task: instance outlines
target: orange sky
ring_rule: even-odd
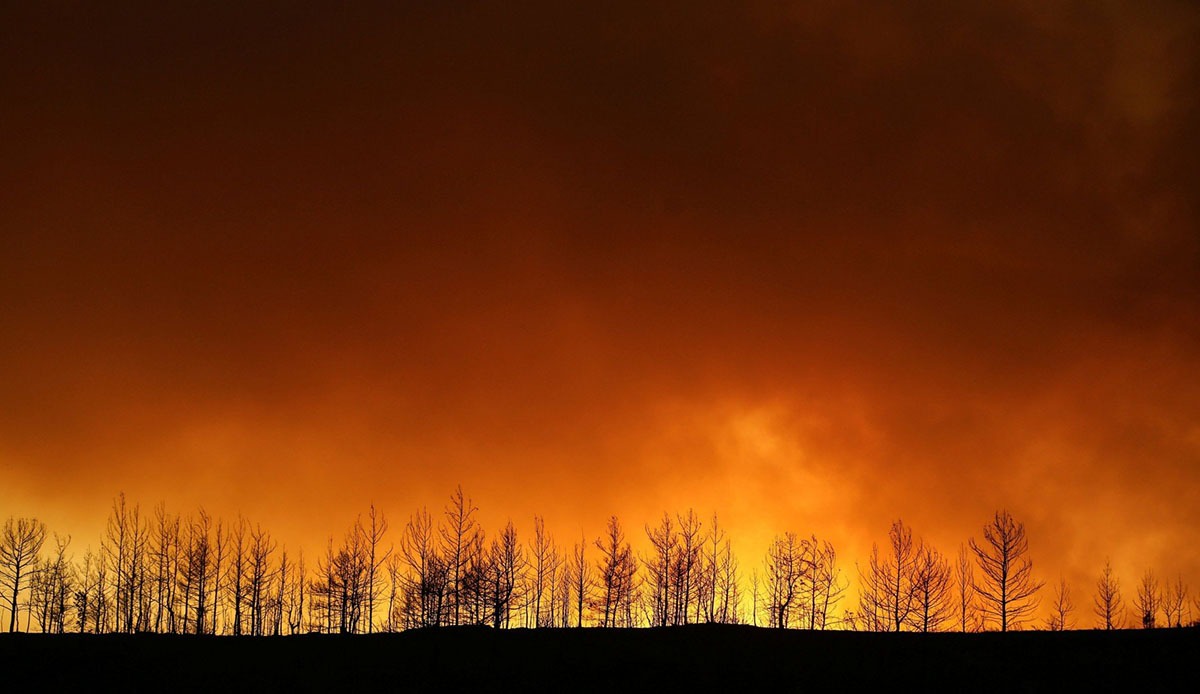
[[[538,512],[563,543],[619,514],[634,537],[664,510],[722,514],[746,565],[758,563],[771,533],[793,530],[832,539],[852,571],[897,516],[950,554],[1003,506],[1027,523],[1036,571],[1051,584],[1061,574],[1074,584],[1081,623],[1090,624],[1091,589],[1107,554],[1131,593],[1143,568],[1200,581],[1200,168],[1197,163],[1200,10],[1184,3],[1008,3],[994,9],[771,2],[715,6],[552,3],[435,3],[404,11],[360,4],[305,10],[8,7],[0,12],[0,185],[0,516],[33,515],[94,545],[114,494],[230,516],[241,510],[289,544],[316,548],[374,500],[399,524],[419,504],[439,508],[460,482],[493,530],[511,515],[524,530]]]

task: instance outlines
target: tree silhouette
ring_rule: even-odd
[[[889,543],[886,555],[882,556],[877,545],[873,545],[866,574],[861,576],[864,586],[860,594],[860,619],[867,630],[899,631],[909,623],[916,605],[916,585],[915,581],[917,560],[922,550],[921,544],[913,540],[911,529],[899,519],[893,522],[889,530]]]
[[[1159,583],[1152,570],[1146,570],[1137,590],[1134,605],[1138,612],[1140,623],[1144,629],[1154,629],[1157,625],[1157,614],[1161,604]]]
[[[177,570],[179,536],[180,532],[179,517],[168,514],[164,503],[159,503],[154,509],[154,523],[150,553],[154,604],[153,630],[161,632],[164,628],[175,632],[175,588],[178,583]]]
[[[472,533],[470,540],[465,547],[464,553],[466,564],[460,576],[460,589],[459,600],[462,607],[459,624],[488,624],[493,604],[490,580],[492,569],[491,555],[484,548],[485,533],[480,529]],[[451,623],[452,615],[448,615],[446,623]]]
[[[759,626],[758,612],[760,603],[760,579],[758,569],[756,568],[751,571],[750,581],[751,585],[751,624],[754,626]]]
[[[131,633],[139,628],[145,628],[149,611],[142,609],[146,604],[146,557],[149,531],[141,516],[139,504],[128,507],[123,491],[114,500],[106,528],[107,554],[106,558],[113,573],[113,607],[117,630],[126,633]]]
[[[722,542],[727,542],[725,530],[720,527],[717,514],[713,513],[707,536],[704,543],[705,550],[702,558],[698,590],[699,606],[703,620],[709,623],[723,621],[718,618],[718,588],[721,559]]]
[[[44,559],[30,575],[29,602],[42,633],[64,633],[69,615],[68,608],[69,603],[68,598],[73,589],[73,577],[66,555],[66,550],[70,543],[70,536],[61,537],[56,532],[54,536],[55,552],[54,557]]]
[[[14,632],[17,627],[19,606],[19,597],[23,584],[28,582],[29,575],[37,563],[38,556],[46,535],[46,526],[35,518],[10,518],[6,520],[0,540],[0,585],[4,588],[9,599],[10,613],[9,632]]]
[[[576,606],[576,628],[583,627],[585,606],[591,604],[591,597],[593,582],[593,576],[590,563],[586,559],[585,555],[587,546],[586,540],[581,538],[580,542],[574,545],[570,567],[570,572],[572,587],[574,591]]]
[[[1074,623],[1070,616],[1074,608],[1070,588],[1065,579],[1060,577],[1060,582],[1056,585],[1051,614],[1046,623],[1047,629],[1053,631],[1062,631],[1074,628]]]
[[[438,551],[432,519],[426,509],[422,508],[410,517],[401,540],[401,554],[407,567],[400,607],[402,614],[400,621],[405,628],[436,626],[443,625],[447,610],[450,570]]]
[[[830,624],[830,615],[840,600],[846,586],[840,579],[840,570],[836,564],[836,552],[830,541],[821,542],[815,535],[801,544],[802,558],[800,581],[800,594],[803,606],[804,627],[811,630],[824,629]]]
[[[222,520],[217,519],[213,534],[212,567],[212,593],[210,601],[212,615],[210,633],[215,634],[221,633],[220,629],[223,625],[218,621],[222,614],[222,601],[223,561],[226,557],[228,546],[228,537]]]
[[[95,607],[94,596],[94,567],[95,557],[90,548],[85,551],[82,566],[77,569],[77,579],[73,596],[73,603],[76,613],[76,622],[79,633],[84,633],[87,629],[93,616],[92,611]]]
[[[102,540],[97,553],[87,552],[84,558],[93,560],[84,564],[88,570],[88,577],[85,582],[88,591],[85,595],[85,601],[87,608],[87,620],[91,626],[92,633],[101,634],[109,630],[113,618],[111,601],[109,595],[109,574],[106,559],[107,551]]]
[[[1164,620],[1164,625],[1168,627],[1178,627],[1183,626],[1183,616],[1189,590],[1183,580],[1182,575],[1178,575],[1174,583],[1163,587],[1160,599]]]
[[[670,577],[672,582],[673,608],[672,624],[688,624],[699,611],[698,581],[703,541],[702,524],[692,508],[685,516],[678,516],[678,549],[675,553]]]
[[[925,632],[936,631],[953,618],[954,614],[951,596],[953,573],[949,563],[937,550],[927,545],[923,545],[918,552],[914,565],[913,574],[914,608],[910,622],[917,631]]]
[[[288,610],[287,605],[294,567],[289,555],[285,544],[280,550],[280,559],[276,573],[274,594],[270,596],[268,604],[267,628],[264,632],[276,636],[284,634],[284,627],[288,622]]]
[[[781,536],[777,536],[770,546],[764,564],[764,606],[770,626],[783,629],[790,626],[794,617],[794,612],[802,605],[801,592],[801,583],[805,569],[804,560],[804,543],[798,540],[795,533],[789,532]]]
[[[1000,510],[983,530],[984,541],[981,545],[971,538],[970,545],[975,554],[982,575],[975,587],[985,616],[998,623],[1001,631],[1008,631],[1009,627],[1019,627],[1038,604],[1036,594],[1043,584],[1032,577],[1032,563],[1026,556],[1028,544],[1023,524],[1015,522],[1008,510]]]
[[[489,555],[491,596],[492,600],[491,621],[494,628],[508,628],[511,624],[511,615],[514,605],[520,598],[519,590],[523,583],[526,561],[523,548],[519,542],[515,528],[510,519],[497,538],[492,541]]]
[[[553,599],[556,606],[555,618],[552,625],[560,628],[568,628],[571,624],[571,610],[573,602],[572,594],[573,590],[572,570],[570,559],[567,555],[560,555],[558,570],[553,578],[556,587]]]
[[[531,624],[535,627],[553,626],[555,622],[554,615],[558,571],[561,559],[553,541],[553,537],[545,529],[544,519],[540,516],[534,515],[534,535],[530,549],[530,557],[532,572],[531,594],[533,619]]]
[[[636,563],[617,516],[613,515],[609,519],[605,535],[595,541],[595,545],[601,552],[598,568],[600,584],[595,609],[601,616],[601,626],[606,627],[632,624],[632,606],[636,574]]]
[[[651,615],[651,623],[661,626],[671,623],[674,612],[671,608],[672,588],[672,574],[678,539],[671,516],[664,512],[659,525],[653,528],[647,525],[645,530],[651,545],[651,554],[643,563],[647,573]]]
[[[248,524],[245,518],[239,515],[229,535],[229,560],[228,574],[225,581],[227,594],[226,599],[233,610],[232,621],[232,635],[242,635],[244,626],[243,609],[245,602],[245,592],[249,570],[249,546],[247,540]],[[332,539],[330,539],[330,556],[332,553]],[[332,563],[330,561],[325,568],[331,568]]]
[[[314,618],[314,625],[325,632],[358,633],[363,630],[367,600],[367,583],[369,555],[363,536],[356,522],[346,534],[341,546],[335,552],[331,537],[328,543],[325,557],[318,560],[318,579],[308,585],[312,599],[310,612]],[[252,630],[261,631],[261,619],[252,617]],[[269,575],[264,581],[264,594],[268,590],[273,577]],[[251,602],[253,591],[248,588],[245,592]],[[274,547],[272,542],[269,546],[272,552]]]
[[[450,582],[450,598],[453,602],[450,617],[452,625],[461,623],[461,594],[463,590],[463,573],[473,559],[469,551],[479,531],[474,515],[477,509],[470,498],[465,497],[460,484],[450,498],[450,503],[444,510],[446,524],[439,529],[443,544],[442,554],[449,568]]]
[[[367,513],[367,525],[359,524],[359,529],[367,549],[367,585],[366,596],[367,634],[374,632],[374,614],[376,614],[376,601],[382,588],[384,566],[391,554],[392,548],[383,549],[383,539],[388,533],[388,518],[373,503]]]
[[[194,634],[204,634],[209,618],[210,607],[208,600],[213,573],[212,518],[202,507],[198,513],[198,519],[191,524],[190,535],[191,540],[189,549],[186,555],[187,563],[187,571],[195,585],[195,596],[196,611],[194,619]]]
[[[713,572],[715,608],[712,620],[721,623],[737,623],[740,619],[741,594],[739,584],[739,563],[733,552],[730,540],[726,538],[719,554]],[[831,603],[829,592],[825,596],[827,605],[835,604],[840,595],[840,590],[836,590]],[[838,575],[836,570],[830,565],[832,585],[836,585]]]
[[[975,630],[978,617],[977,612],[974,567],[966,546],[960,545],[955,567],[955,590],[956,604],[955,609],[959,630],[964,633]]]
[[[271,564],[271,557],[277,547],[269,532],[256,523],[250,537],[248,583],[246,594],[247,605],[250,618],[250,635],[261,636],[264,632],[265,602],[271,590],[274,574]],[[349,614],[354,620],[345,626],[346,632],[355,633],[362,602],[363,554],[359,535],[352,530],[348,548],[344,548],[340,553],[338,565],[341,571],[343,584],[352,586],[351,600],[346,603],[352,610]],[[355,579],[351,584],[351,576]]]
[[[1097,582],[1097,593],[1095,599],[1095,614],[1099,617],[1102,628],[1106,630],[1122,628],[1124,620],[1124,610],[1119,581],[1113,573],[1111,562],[1106,558],[1103,570]]]
[[[372,502],[368,512],[368,522],[365,526],[360,521],[357,526],[367,552],[366,603],[365,610],[366,616],[367,634],[374,631],[376,604],[381,588],[382,570],[393,549],[382,550],[381,544],[390,526],[386,517]]]

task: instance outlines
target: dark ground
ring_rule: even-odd
[[[877,634],[834,632],[778,631],[752,627],[700,625],[659,629],[516,630],[500,632],[478,627],[448,628],[372,636],[216,637],[153,635],[0,635],[0,666],[6,686],[25,681],[44,692],[71,691],[118,691],[409,691],[513,690],[540,691],[678,691],[682,688],[736,691],[838,689],[854,691],[877,686],[904,693],[918,687],[957,691],[1138,690],[1194,690],[1200,661],[1200,630],[1194,628],[1147,631],[981,634]]]

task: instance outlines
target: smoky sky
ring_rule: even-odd
[[[864,543],[899,515],[948,540],[976,530],[997,507],[1013,507],[1037,529],[1048,566],[1088,576],[1107,553],[1167,570],[1200,571],[1194,547],[1200,463],[1200,235],[1197,223],[1197,67],[1200,14],[1187,3],[543,3],[452,3],[38,4],[3,9],[0,63],[3,192],[0,225],[0,503],[17,513],[75,504],[103,509],[117,489],[156,499],[340,518],[380,494],[400,511],[439,500],[459,481],[508,514],[603,518],[707,503],[779,530],[835,528]]]

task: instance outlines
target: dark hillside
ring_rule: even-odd
[[[699,626],[656,629],[513,630],[499,632],[486,628],[448,628],[375,636],[215,637],[148,635],[0,635],[0,667],[45,691],[86,691],[103,683],[124,690],[304,691],[478,689],[647,690],[674,691],[681,686],[742,691],[778,684],[787,690],[878,685],[910,691],[914,685],[957,690],[1037,690],[1133,687],[1140,689],[1166,689],[1172,681],[1191,682],[1200,650],[1200,631],[1193,629],[1145,631],[982,634],[877,634],[830,632],[778,631],[747,626]]]

